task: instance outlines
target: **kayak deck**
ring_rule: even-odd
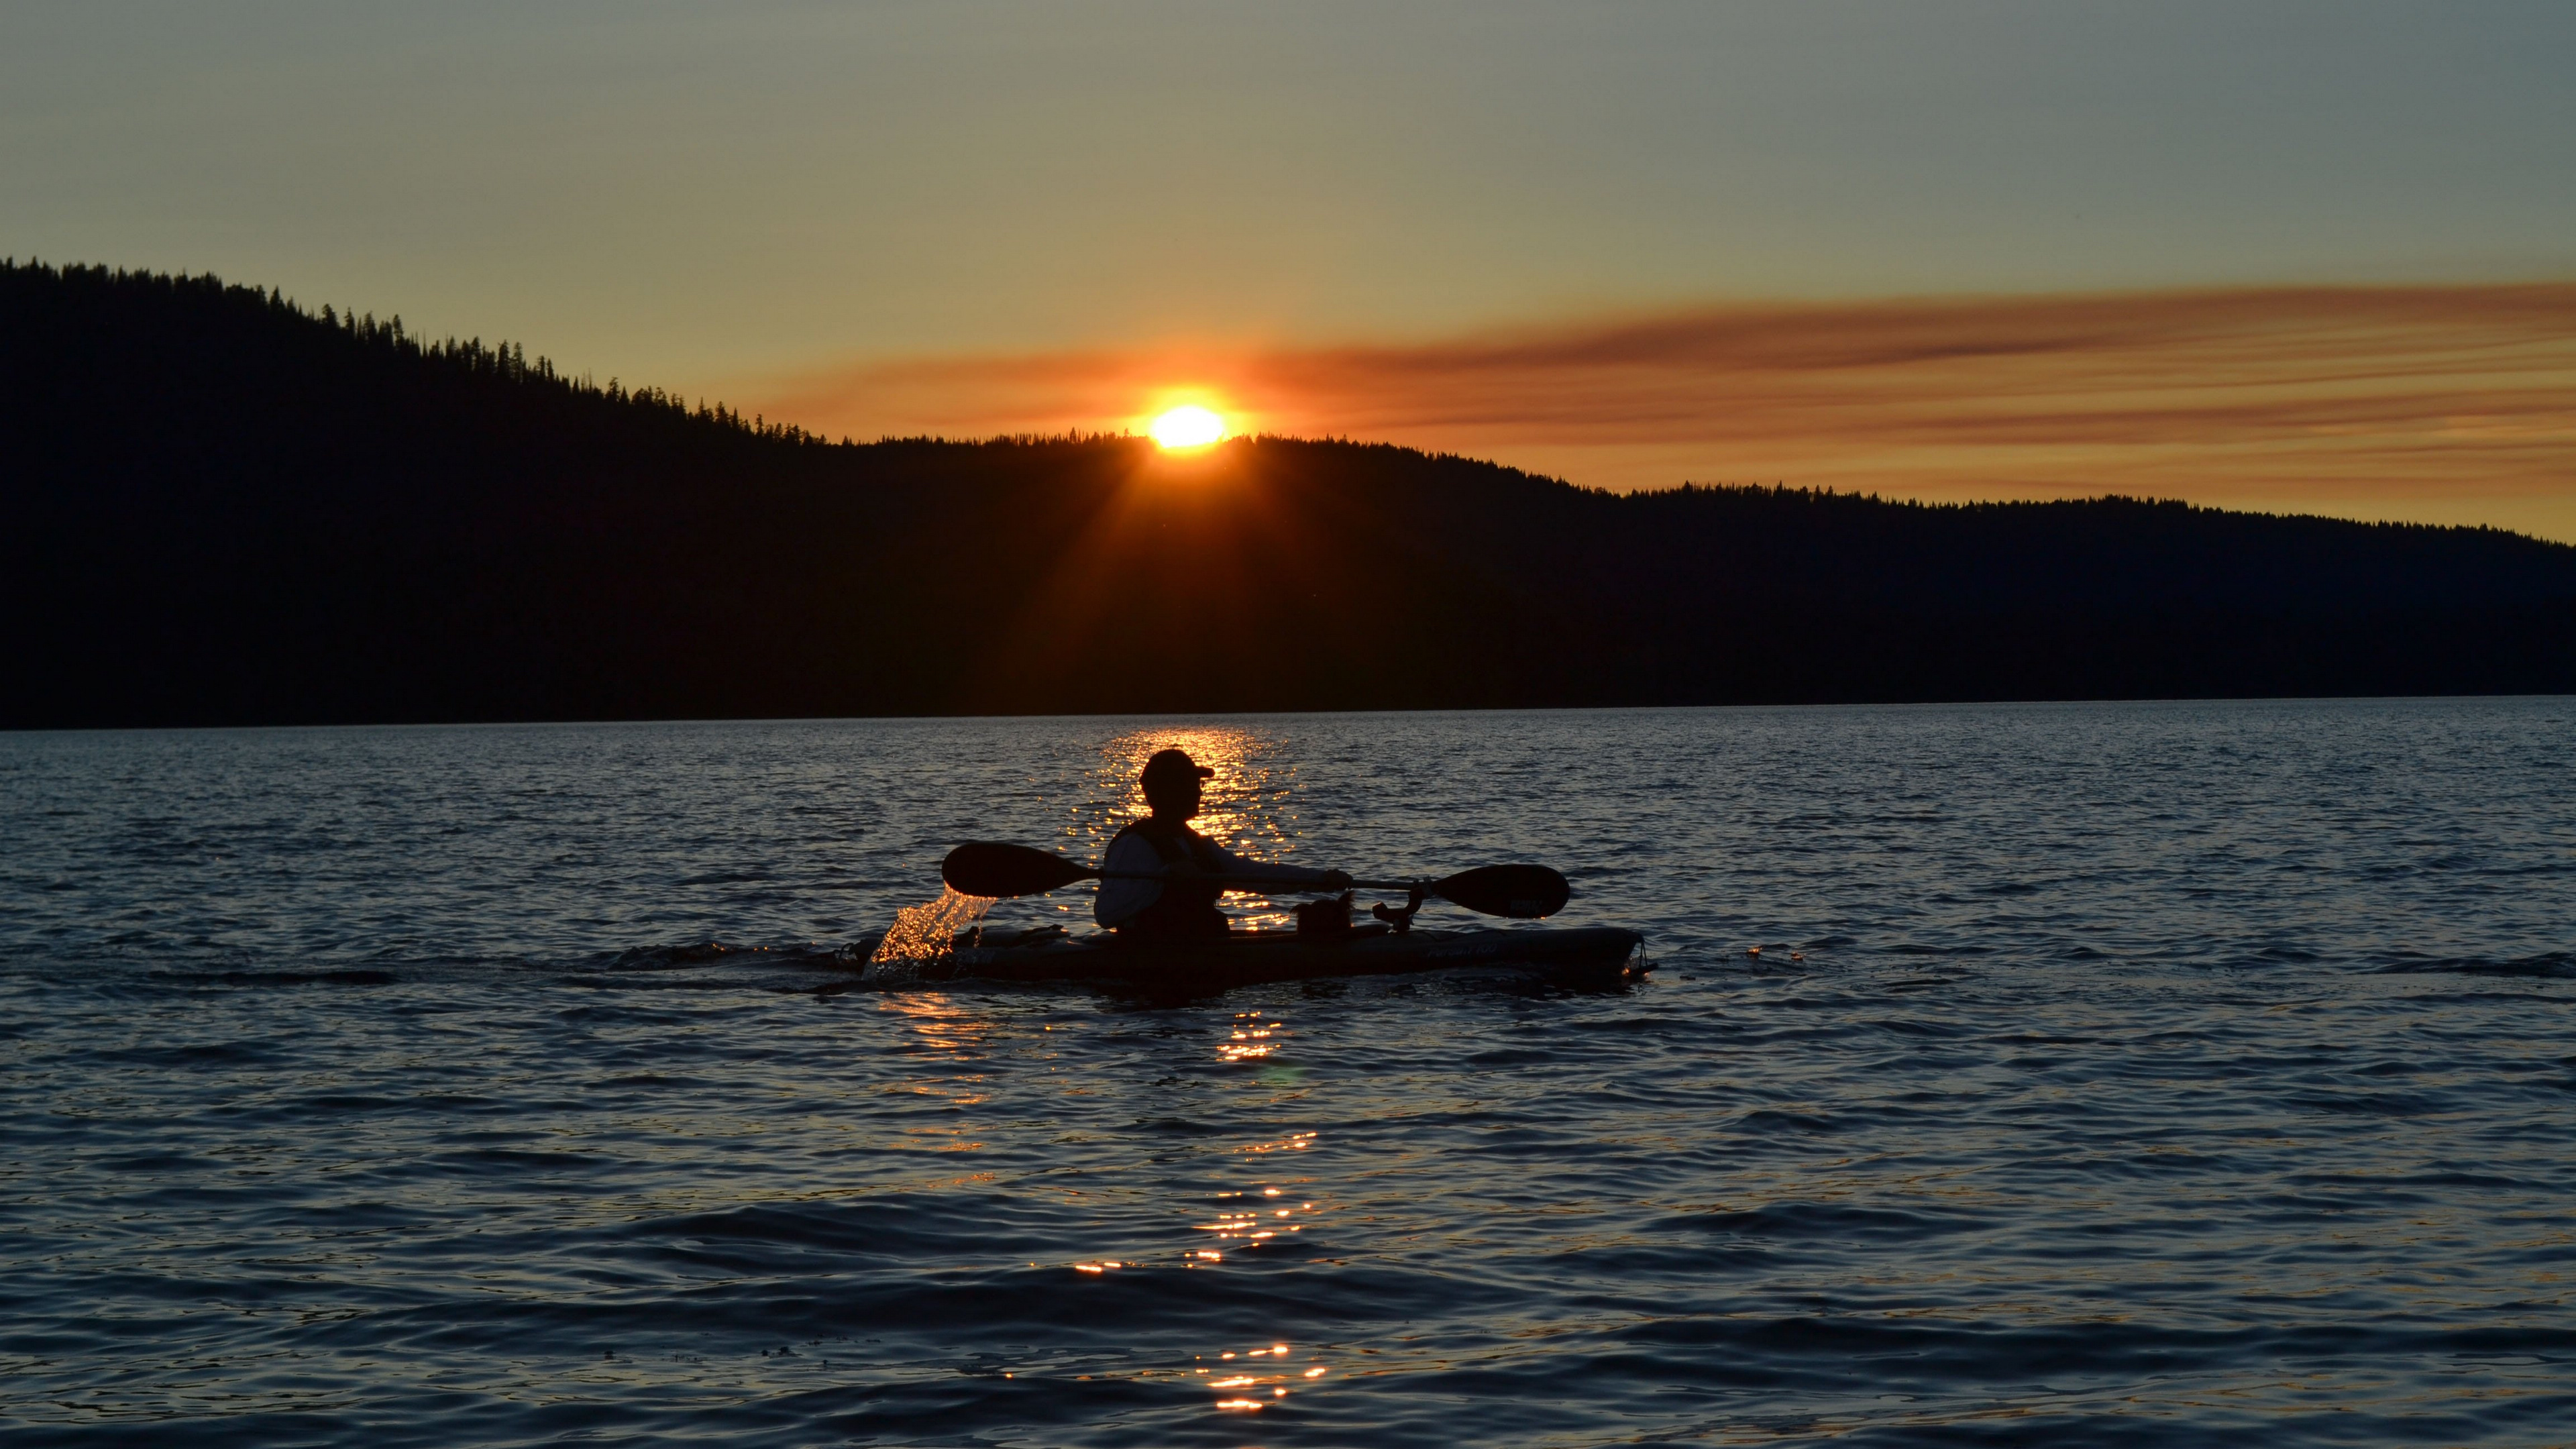
[[[1042,931],[968,933],[948,955],[880,976],[873,965],[863,975],[863,983],[896,986],[971,980],[1031,983],[1099,981],[1155,992],[1205,994],[1240,986],[1320,978],[1405,974],[1465,967],[1502,967],[1617,981],[1638,979],[1651,969],[1640,954],[1644,937],[1634,931],[1604,927],[1387,931],[1381,928],[1337,936],[1302,935],[1293,931],[1237,932],[1221,940],[1148,944],[1121,940],[1103,933],[1076,937]]]

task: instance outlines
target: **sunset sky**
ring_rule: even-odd
[[[514,338],[566,365],[860,436],[1137,427],[1168,402],[1202,402],[1238,428],[1348,435],[1486,456],[1609,487],[1771,480],[1949,498],[2144,492],[2228,505],[2507,525],[2576,541],[2576,5],[2370,3],[1190,4],[14,3],[0,10],[0,254],[217,273],[448,333]]]

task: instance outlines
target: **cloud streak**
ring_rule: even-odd
[[[834,433],[976,435],[1128,428],[1173,399],[1205,400],[1260,431],[1382,440],[1488,457],[1614,489],[1702,481],[1775,481],[1954,499],[2136,492],[2228,505],[2503,524],[2576,540],[2576,282],[2503,285],[2237,289],[1710,307],[1409,344],[1284,347],[1192,345],[897,360],[826,370],[790,380],[763,400],[766,412]]]

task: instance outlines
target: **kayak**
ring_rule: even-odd
[[[1106,983],[1155,994],[1208,995],[1241,986],[1323,978],[1392,975],[1470,967],[1494,967],[1609,984],[1640,979],[1652,969],[1641,953],[1643,937],[1635,931],[1604,927],[1389,931],[1381,925],[1328,936],[1285,931],[1238,931],[1219,941],[1150,944],[1121,940],[1105,932],[1074,936],[1055,926],[1016,931],[982,929],[961,933],[953,950],[927,963],[872,963],[864,968],[861,984],[897,987],[965,980],[1029,983]]]

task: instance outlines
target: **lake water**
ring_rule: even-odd
[[[2576,1418],[2576,700],[2547,699],[583,726],[0,735],[0,1427],[11,1446],[142,1442],[398,1446],[593,1441],[765,1445],[2568,1444]],[[935,894],[938,857],[968,837],[1091,852],[1132,803],[1132,770],[1167,742],[1212,761],[1211,831],[1254,851],[1384,875],[1527,858],[1572,877],[1571,921],[1637,927],[1659,968],[1641,987],[1581,993],[1484,978],[1307,983],[1156,1009],[1069,990],[849,991],[830,951]],[[996,907],[995,921],[1087,920],[1088,891]]]

